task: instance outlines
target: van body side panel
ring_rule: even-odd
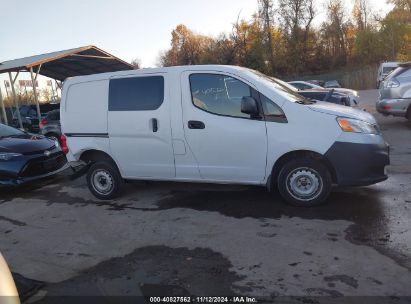
[[[104,152],[109,155],[111,154],[108,136],[104,137],[82,136],[74,136],[68,135],[70,136],[66,136],[67,140],[67,143],[70,148],[67,157],[68,161],[78,161],[80,158],[82,153],[89,150],[95,150]],[[116,159],[113,160],[116,161]]]
[[[110,143],[110,150],[120,169],[123,178],[138,179],[144,178],[169,179],[175,177],[175,170],[170,115],[170,108],[171,102],[169,92],[169,76],[165,73],[157,73],[153,74],[140,74],[122,78],[111,78],[114,79],[134,79],[160,76],[164,78],[164,94],[162,103],[158,108],[151,110],[108,110],[108,131]],[[127,88],[123,88],[120,93],[124,93]]]
[[[283,124],[272,122],[267,122],[268,149],[267,164],[267,176],[270,175],[276,161],[282,156],[293,151],[303,150],[315,152],[324,155],[333,144],[342,132],[336,121],[335,116],[311,111],[308,106],[290,102],[283,104],[283,108],[289,123]]]
[[[97,80],[95,81],[90,81],[75,83],[68,86],[66,94],[65,102],[62,106],[65,115],[62,115],[62,123],[64,126],[64,133],[85,134],[107,134],[107,115],[108,93],[108,80]]]
[[[70,148],[67,157],[68,161],[78,161],[83,152],[89,150],[99,150],[104,152],[110,154],[107,126],[108,79],[85,79],[80,76],[77,82],[72,79],[67,80],[63,87],[62,100],[60,107],[62,133],[66,134],[67,138],[67,143]]]
[[[201,179],[197,163],[192,152],[185,139],[182,115],[182,101],[183,103],[180,78],[181,72],[179,71],[173,71],[171,78],[172,79],[170,93],[171,106],[170,115],[172,130],[173,146],[175,162],[176,179],[182,179],[194,181],[202,180]]]

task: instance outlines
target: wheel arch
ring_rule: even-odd
[[[270,188],[276,181],[280,171],[283,166],[289,161],[293,159],[300,158],[304,158],[302,157],[314,159],[319,161],[327,168],[331,175],[332,182],[337,184],[337,174],[335,169],[331,162],[323,155],[317,152],[312,151],[308,150],[293,150],[295,151],[290,151],[284,154],[276,160],[274,164],[272,169],[268,187]]]
[[[88,164],[90,163],[94,163],[100,161],[107,161],[113,164],[114,164],[118,171],[119,172],[121,172],[115,160],[107,153],[101,150],[93,149],[89,149],[91,150],[86,150],[82,152],[79,158],[82,161]]]

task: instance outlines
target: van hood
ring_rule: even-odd
[[[365,111],[350,107],[340,105],[322,101],[318,101],[313,104],[308,106],[311,110],[331,115],[346,117],[361,120],[372,124],[376,124],[375,118],[369,113]]]

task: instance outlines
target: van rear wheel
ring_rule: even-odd
[[[297,206],[312,206],[321,204],[326,200],[331,190],[332,183],[331,176],[327,168],[319,161],[309,158],[302,158],[289,161],[281,169],[277,180],[279,192],[286,201],[291,204]]]
[[[89,189],[96,198],[103,200],[107,200],[112,199],[118,196],[120,189],[124,182],[120,175],[117,168],[111,163],[106,161],[100,161],[92,164],[88,171],[87,176],[87,182]]]

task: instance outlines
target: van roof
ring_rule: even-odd
[[[132,75],[139,74],[163,73],[173,71],[181,72],[186,71],[198,71],[217,70],[222,72],[239,71],[248,71],[249,69],[243,67],[231,65],[187,65],[183,66],[162,67],[154,68],[145,68],[133,70],[126,70],[120,71],[95,74],[82,76],[78,76],[67,78],[67,81],[74,82],[91,80],[106,79],[111,77]]]

